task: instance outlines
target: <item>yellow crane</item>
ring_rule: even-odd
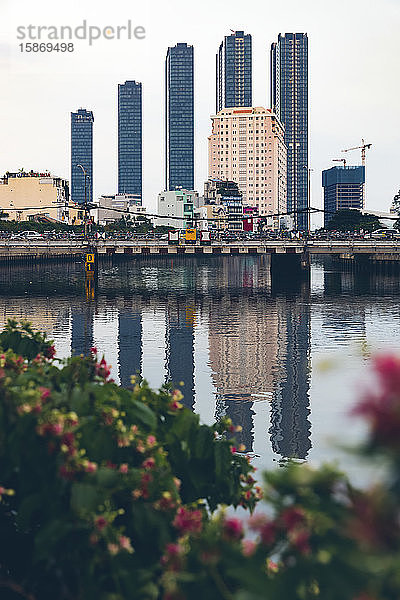
[[[372,144],[371,143],[367,144],[366,144],[364,139],[361,140],[361,145],[359,146],[348,149],[342,150],[342,152],[347,152],[359,149],[361,149],[361,153],[362,165],[365,170],[366,158],[366,150],[371,148]],[[366,200],[366,185],[364,182],[363,191],[363,208],[365,208]]]
[[[372,144],[366,144],[364,138],[360,141],[362,142],[361,146],[354,147],[349,149],[345,149],[341,151],[343,152],[347,152],[359,149],[361,149],[362,166],[366,167],[365,166],[366,158],[366,150],[371,148]]]

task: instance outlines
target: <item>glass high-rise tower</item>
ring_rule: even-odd
[[[252,39],[250,34],[245,35],[243,31],[236,31],[231,35],[225,36],[223,41],[220,45],[218,53],[216,57],[216,110],[217,112],[225,108],[236,107],[252,107]]]
[[[166,192],[179,188],[193,190],[194,186],[194,74],[193,47],[184,43],[179,43],[175,46],[168,48],[166,59],[166,182]]]
[[[128,81],[118,85],[118,193],[123,194],[134,194],[142,198],[142,84],[134,81]]]
[[[278,36],[278,42],[271,45],[271,108],[277,115],[285,127],[285,141],[287,148],[287,208],[288,212],[294,211],[294,222],[296,228],[304,230],[308,228],[308,103],[308,38],[306,33],[286,33]]]
[[[72,201],[80,204],[84,204],[86,200],[89,204],[93,199],[93,123],[94,121],[93,112],[85,109],[78,109],[75,113],[71,112],[71,197]],[[87,175],[85,178],[84,173],[78,165],[82,165]],[[86,199],[85,196],[85,184],[86,186]]]

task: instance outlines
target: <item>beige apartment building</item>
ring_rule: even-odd
[[[69,188],[67,181],[58,177],[54,177],[47,173],[31,172],[6,173],[0,180],[0,209],[7,213],[9,220],[24,221],[30,220],[39,215],[48,217],[56,221],[68,221],[68,210]]]
[[[237,183],[243,196],[243,205],[257,207],[260,216],[277,215],[286,213],[287,179],[287,152],[284,140],[284,128],[276,115],[269,109],[258,107],[248,108],[225,108],[212,117],[212,133],[209,138],[209,177],[230,180]],[[279,217],[275,216],[267,223],[273,227],[278,227]]]

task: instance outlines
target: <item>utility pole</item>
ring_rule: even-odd
[[[304,168],[307,169],[307,230],[308,234],[310,233],[311,221],[311,171],[313,171],[313,169],[308,167],[307,165],[304,165]]]

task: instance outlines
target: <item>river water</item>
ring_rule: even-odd
[[[0,317],[2,324],[9,318],[27,319],[54,338],[58,356],[84,353],[95,345],[111,364],[114,380],[129,386],[130,374],[139,372],[156,388],[166,381],[183,382],[184,404],[199,413],[203,422],[210,423],[222,415],[228,415],[243,428],[238,440],[260,457],[255,460],[257,467],[268,468],[281,464],[290,456],[317,465],[326,460],[335,460],[357,479],[358,467],[341,448],[361,441],[365,433],[363,424],[348,415],[351,407],[370,380],[370,355],[386,349],[398,350],[400,337],[400,284],[398,274],[355,273],[329,258],[312,260],[311,281],[295,282],[284,274],[272,282],[267,257],[259,256],[144,258],[100,265],[95,299],[86,299],[81,264],[41,264],[30,266],[0,267]]]

